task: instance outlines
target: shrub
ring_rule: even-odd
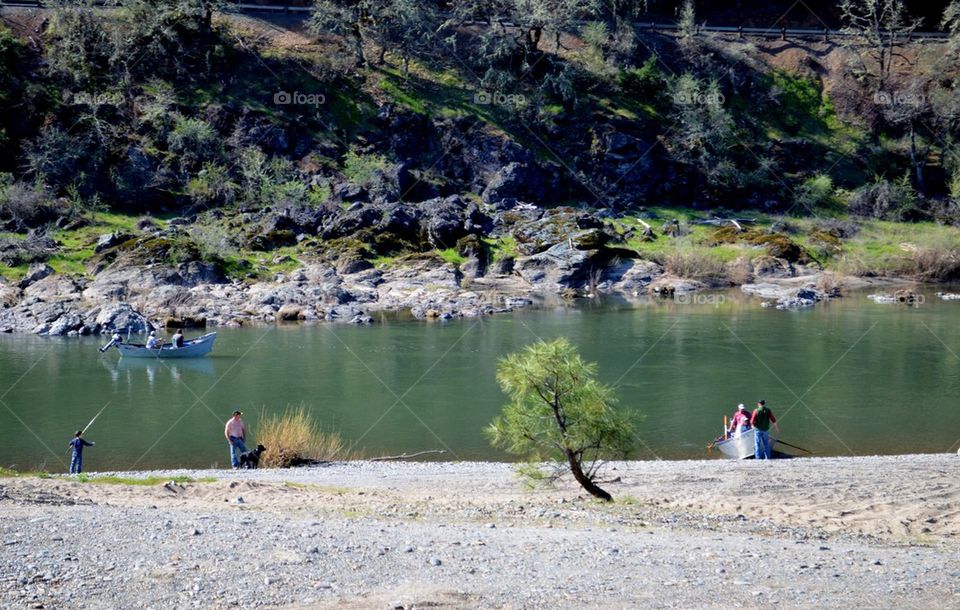
[[[179,166],[188,171],[200,167],[202,163],[214,160],[219,156],[220,138],[214,129],[204,120],[179,116],[175,120],[173,128],[167,138],[168,151],[177,157]]]
[[[834,187],[832,179],[829,175],[823,174],[818,174],[806,179],[796,190],[795,194],[797,203],[808,211],[813,212],[822,207],[826,207],[833,203],[834,199]]]
[[[283,413],[262,416],[257,435],[258,442],[267,448],[261,459],[261,464],[266,467],[277,468],[294,466],[303,463],[349,459],[351,453],[338,433],[324,433],[308,412],[304,405],[295,408],[287,407]]]
[[[369,188],[375,185],[390,166],[389,161],[381,155],[373,154],[362,154],[352,150],[346,153],[342,172],[352,183]]]
[[[22,182],[16,182],[4,184],[0,181],[0,228],[10,231],[19,232],[24,232],[29,229],[38,227],[54,221],[64,211],[51,201],[45,188],[41,184],[29,185]]]
[[[864,185],[852,193],[849,203],[849,212],[861,216],[897,221],[909,220],[916,215],[918,198],[907,176],[895,181],[891,181],[878,176],[872,184]]]
[[[716,279],[725,277],[725,269],[722,262],[706,253],[695,251],[678,251],[668,255],[663,263],[667,272],[680,278],[697,280],[706,279]]]
[[[657,99],[666,88],[666,79],[657,64],[656,56],[651,56],[638,68],[633,68],[621,71],[619,75],[619,83],[624,93],[632,97],[641,99],[645,101],[651,101]]]

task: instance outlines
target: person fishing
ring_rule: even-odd
[[[149,336],[146,343],[146,348],[151,350],[155,349],[159,349],[160,345],[159,340],[157,339],[155,331],[150,331]]]
[[[182,329],[177,329],[175,334],[171,338],[172,345],[176,348],[182,348],[184,344],[184,337]]]
[[[72,454],[69,469],[69,474],[80,474],[82,470],[82,459],[84,447],[93,446],[95,443],[86,440],[82,438],[83,430],[79,430],[75,432],[74,438],[70,442],[68,446],[72,448]]]
[[[244,444],[247,430],[242,418],[243,413],[237,409],[226,423],[224,433],[230,447],[230,454],[232,467],[237,470],[240,466],[240,455],[247,452],[247,448]]]
[[[111,340],[107,344],[100,348],[100,352],[102,353],[108,350],[109,348],[122,343],[123,339],[122,335],[116,330],[112,334]]]
[[[779,435],[780,430],[775,416],[770,408],[766,406],[765,400],[760,400],[757,404],[757,408],[752,414],[750,422],[751,426],[755,429],[755,459],[771,459],[772,455],[772,444],[769,435],[769,431],[771,423]]]

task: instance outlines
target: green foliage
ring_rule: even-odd
[[[446,248],[448,249],[437,250],[437,254],[446,262],[454,265],[459,266],[466,262],[467,259],[454,248]]]
[[[360,153],[355,150],[350,150],[345,154],[342,171],[344,176],[357,185],[368,187],[373,185],[379,180],[379,176],[390,167],[389,161],[382,155],[368,153],[366,154]]]
[[[493,443],[509,452],[531,460],[548,460],[565,465],[588,491],[597,495],[592,488],[601,458],[623,458],[633,446],[633,429],[628,414],[614,407],[614,393],[612,388],[596,381],[597,365],[583,361],[573,346],[565,338],[548,342],[538,342],[517,353],[502,358],[497,365],[497,381],[510,400],[485,431]]]
[[[828,175],[824,174],[817,174],[805,180],[796,191],[796,203],[808,212],[816,213],[817,208],[829,207],[834,201],[834,187],[832,178]]]
[[[848,205],[849,211],[853,214],[887,220],[900,221],[916,219],[918,212],[918,197],[910,181],[909,176],[905,175],[900,179],[892,181],[880,176],[875,177],[874,182],[863,186],[852,193]]]
[[[214,129],[205,121],[201,119],[177,116],[174,121],[174,125],[167,138],[168,151],[177,159],[180,167],[187,171],[198,166],[205,161],[208,163],[219,155],[220,147],[220,138]]]
[[[666,88],[667,81],[665,76],[658,66],[658,62],[655,56],[651,56],[638,68],[632,68],[621,70],[618,76],[619,83],[625,94],[637,99],[649,102],[655,102]]]

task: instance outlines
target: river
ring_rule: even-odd
[[[638,459],[679,459],[707,457],[706,445],[721,432],[723,414],[731,414],[736,404],[766,399],[780,420],[783,439],[823,456],[955,451],[960,438],[960,302],[942,302],[926,289],[925,302],[917,306],[874,304],[861,292],[803,311],[775,311],[735,291],[698,294],[686,302],[654,300],[637,303],[584,301],[572,306],[445,322],[425,322],[387,315],[368,328],[326,324],[220,329],[212,356],[195,361],[120,361],[115,350],[99,354],[100,339],[0,335],[0,466],[65,471],[70,436],[106,405],[87,437],[98,444],[84,454],[86,470],[224,466],[228,458],[222,425],[234,408],[244,410],[255,441],[258,418],[291,405],[305,405],[327,430],[335,430],[368,456],[443,449],[448,460],[509,459],[491,447],[481,432],[505,401],[495,381],[496,359],[539,338],[568,337],[588,360],[599,362],[601,380],[616,386],[621,407],[637,412]]]

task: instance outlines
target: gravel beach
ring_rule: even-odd
[[[839,608],[960,607],[960,457],[951,454],[852,458],[817,458],[767,462],[690,461],[614,463],[604,473],[615,503],[594,502],[567,480],[550,489],[526,489],[505,463],[348,462],[293,470],[223,471],[207,470],[122,473],[124,477],[162,477],[156,485],[96,482],[66,478],[10,477],[0,479],[0,606],[7,608],[75,608],[288,607],[296,608],[533,607],[834,607]],[[172,482],[186,475],[193,482]]]

